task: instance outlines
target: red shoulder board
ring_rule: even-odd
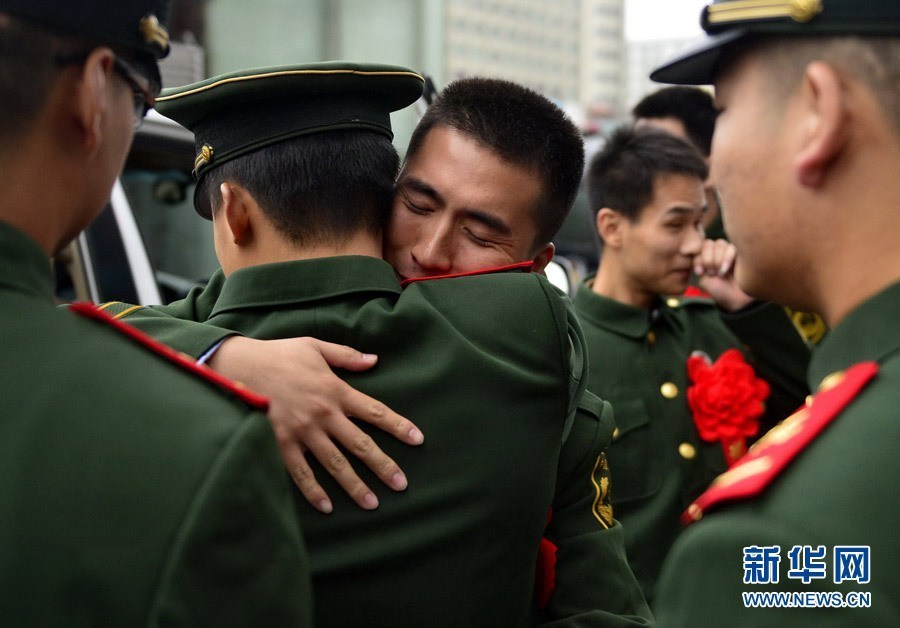
[[[268,398],[260,395],[221,375],[207,366],[198,364],[191,357],[177,351],[155,340],[149,336],[133,327],[113,318],[90,303],[81,302],[70,304],[69,309],[78,315],[98,321],[109,326],[130,339],[183,369],[211,383],[217,387],[235,396],[245,403],[254,408],[267,411],[269,403]]]
[[[514,271],[531,272],[534,265],[534,261],[527,261],[514,264],[498,267],[483,269],[462,273],[434,276],[410,278],[401,282],[401,287],[405,287],[414,282],[474,276]]]
[[[750,498],[762,493],[781,472],[825,429],[877,374],[879,366],[874,362],[864,362],[855,365],[848,370],[831,375],[824,381],[819,391],[808,404],[773,428],[755,444],[734,466],[714,480],[710,487],[681,515],[681,522],[686,525],[698,520],[707,512],[721,504]]]

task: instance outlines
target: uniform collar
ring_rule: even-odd
[[[859,362],[866,361],[881,362],[890,355],[900,352],[900,329],[897,324],[900,319],[900,282],[897,282],[864,302],[855,309],[838,325],[832,329],[812,355],[808,380],[811,390],[816,390],[825,377],[832,373],[845,369]]]
[[[253,307],[267,308],[314,301],[363,292],[399,295],[402,291],[393,269],[385,260],[364,256],[340,256],[260,265],[235,271],[226,280],[211,316],[227,311]]]
[[[650,329],[667,322],[674,327],[682,326],[674,309],[661,298],[651,310],[627,305],[596,293],[590,288],[594,277],[589,277],[576,293],[574,301],[579,317],[619,335],[635,338],[643,338]]]
[[[29,237],[21,231],[0,220],[0,272],[0,287],[12,289],[19,292],[44,299],[52,304],[54,296],[54,283],[51,265],[46,253]]]

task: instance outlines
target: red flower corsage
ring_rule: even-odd
[[[721,442],[729,467],[746,452],[746,438],[754,436],[759,430],[759,418],[764,412],[764,403],[770,392],[768,384],[756,376],[752,367],[746,363],[741,352],[736,349],[728,349],[713,364],[705,354],[693,353],[687,362],[688,379],[694,383],[687,389],[687,398],[700,438],[708,442]]]

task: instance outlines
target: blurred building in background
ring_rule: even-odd
[[[629,42],[627,46],[627,65],[625,75],[624,91],[626,107],[630,109],[642,98],[649,93],[658,90],[662,86],[650,80],[649,75],[651,71],[686,47],[691,38],[680,38]]]
[[[622,110],[622,90],[625,49],[624,42],[624,0],[446,0],[444,26],[444,74],[449,80],[475,74],[507,78],[529,86],[560,102],[579,105],[583,110],[599,106],[612,113]]]
[[[582,124],[590,128],[593,119],[627,114],[624,0],[257,0],[173,0],[172,39],[180,44],[164,64],[164,79],[167,86],[177,86],[213,75],[243,68],[340,59],[363,60],[404,65],[428,74],[438,88],[455,78],[473,75],[502,77],[525,84],[562,104]],[[398,113],[394,119],[398,147],[403,147],[415,122],[414,111]]]

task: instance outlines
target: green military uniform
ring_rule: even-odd
[[[312,613],[307,558],[295,517],[290,487],[259,397],[234,390],[226,380],[203,372],[137,332],[112,321],[87,304],[66,311],[55,307],[50,259],[33,234],[56,238],[86,219],[82,195],[100,196],[109,191],[82,187],[70,205],[48,208],[17,193],[0,216],[0,397],[4,405],[0,419],[0,624],[19,627],[76,626],[310,626]],[[1,63],[7,98],[10,78],[23,69],[21,54],[4,37],[22,37],[33,29],[68,38],[68,53],[54,58],[60,67],[82,63],[92,47],[113,46],[117,56],[109,70],[132,86],[137,116],[160,90],[157,60],[168,52],[168,34],[158,18],[166,16],[166,0],[0,0],[4,47]],[[23,136],[4,130],[4,164],[14,158],[13,149],[23,151],[22,166],[52,179],[62,158],[87,159],[83,143],[59,149],[59,159],[42,162],[40,144],[29,125],[59,122],[63,116],[54,72],[52,46],[44,59],[34,59],[36,92],[17,105],[4,102],[3,112],[26,112],[41,91],[54,97],[33,103],[37,112],[21,122]],[[121,112],[93,112],[104,133],[91,144],[94,168],[114,168],[107,152],[126,146]]]
[[[402,292],[391,267],[381,259],[349,256],[265,265],[237,270],[224,283],[218,275],[207,288],[172,306],[131,310],[125,320],[150,329],[181,350],[197,344],[191,339],[195,325],[166,317],[205,315],[209,330],[229,329],[263,339],[309,335],[380,355],[379,366],[370,372],[342,374],[350,384],[416,421],[426,435],[426,443],[415,451],[374,429],[370,434],[407,472],[410,486],[404,493],[384,495],[376,513],[359,510],[320,467],[315,472],[336,502],[333,514],[321,515],[298,497],[300,520],[311,551],[317,626],[518,626],[542,621],[610,626],[644,624],[649,612],[624,558],[621,527],[610,519],[600,454],[612,431],[609,407],[589,395],[571,417],[582,388],[580,331],[569,308],[541,276],[525,274],[503,274],[413,283]],[[558,546],[554,591],[546,608],[530,617],[535,560],[545,523],[547,537]]]
[[[160,357],[105,325],[53,307],[53,282],[48,257],[24,234],[0,221],[0,363],[0,393],[5,407],[0,428],[0,614],[4,624],[19,626],[89,626],[312,625],[307,557],[293,513],[290,488],[265,416],[227,398],[217,386]]]
[[[311,553],[317,626],[521,626],[538,620],[614,626],[644,624],[650,613],[624,557],[621,532],[609,512],[602,451],[613,429],[609,406],[585,392],[583,336],[567,301],[539,275],[510,273],[417,282],[402,291],[391,265],[378,258],[347,255],[244,266],[223,279],[220,271],[205,289],[174,306],[136,310],[114,305],[107,309],[151,330],[173,346],[197,354],[218,338],[237,332],[259,339],[311,336],[379,355],[379,365],[368,372],[342,374],[351,385],[414,420],[428,438],[416,451],[374,428],[364,426],[383,450],[403,467],[410,479],[407,491],[385,495],[375,513],[358,509],[323,469],[313,463],[316,475],[335,500],[333,513],[325,516],[297,495],[297,509]],[[333,62],[234,73],[168,93],[161,111],[195,131],[198,176],[248,152],[320,131],[357,129],[390,135],[389,112],[410,104],[422,91],[422,77],[403,67]],[[558,547],[556,582],[573,584],[552,594],[539,614],[532,604],[538,553],[544,531]],[[200,341],[193,337],[197,327],[209,328]],[[378,479],[365,469],[363,479],[371,483]],[[302,137],[291,149],[302,150]]]
[[[687,361],[693,352],[702,351],[715,361],[725,350],[745,347],[724,323],[713,301],[700,298],[663,298],[652,311],[630,306],[595,293],[586,285],[576,293],[575,308],[583,327],[590,358],[589,389],[613,404],[618,431],[608,453],[614,488],[612,496],[613,510],[625,529],[627,556],[647,598],[652,600],[656,578],[665,555],[682,528],[677,519],[684,510],[727,465],[721,444],[701,441],[685,395],[688,388]],[[784,417],[801,404],[806,394],[801,381],[808,355],[799,336],[779,307],[766,305],[728,319],[741,336],[754,329],[770,332],[764,344],[774,355],[766,356],[757,374],[774,384],[763,425]]]
[[[808,408],[776,428],[753,449],[746,464],[740,464],[718,481],[692,513],[703,519],[686,530],[673,549],[661,575],[657,611],[666,626],[720,626],[726,617],[728,626],[886,626],[896,624],[900,602],[900,590],[897,585],[900,554],[896,540],[896,524],[900,519],[900,510],[890,478],[899,472],[895,446],[900,436],[900,422],[890,420],[900,406],[900,336],[894,331],[900,316],[900,284],[895,284],[860,306],[830,333],[813,355],[809,373],[810,387],[819,390]],[[744,608],[742,593],[754,591],[831,592],[862,592],[871,594],[871,608]],[[781,559],[779,583],[744,584],[742,563],[745,547],[778,546]],[[837,583],[833,552],[835,546],[865,546],[870,548],[871,582],[850,581]],[[791,565],[788,553],[796,545],[826,547],[824,577],[807,583],[787,575]],[[704,511],[721,508],[706,519]],[[828,375],[847,371],[844,379]]]
[[[696,521],[677,541],[661,572],[657,609],[665,626],[894,626],[900,613],[900,553],[895,538],[900,512],[891,482],[899,471],[896,453],[900,399],[900,284],[886,285],[881,291],[860,303],[844,302],[853,308],[819,343],[812,356],[807,381],[816,393],[803,408],[764,436],[740,463],[721,476],[689,508],[684,519]],[[700,22],[711,37],[653,72],[654,80],[691,84],[710,83],[716,79],[720,61],[747,41],[762,42],[775,37],[787,55],[791,42],[815,42],[818,35],[872,40],[874,48],[892,50],[900,33],[900,3],[877,0],[826,0],[783,3],[718,1],[705,8]],[[843,264],[887,281],[893,268],[879,273],[844,255]],[[856,163],[860,156],[836,152],[832,161],[837,164]],[[835,134],[854,135],[857,127],[840,125]],[[891,133],[889,116],[880,120],[884,133]],[[885,200],[884,215],[897,211],[890,200]],[[765,600],[750,598],[754,594],[782,594]],[[831,173],[818,189],[831,190]],[[759,601],[768,602],[768,608],[752,608]],[[835,179],[847,174],[837,165]],[[863,90],[860,99],[875,97]],[[882,69],[876,56],[872,66]]]

